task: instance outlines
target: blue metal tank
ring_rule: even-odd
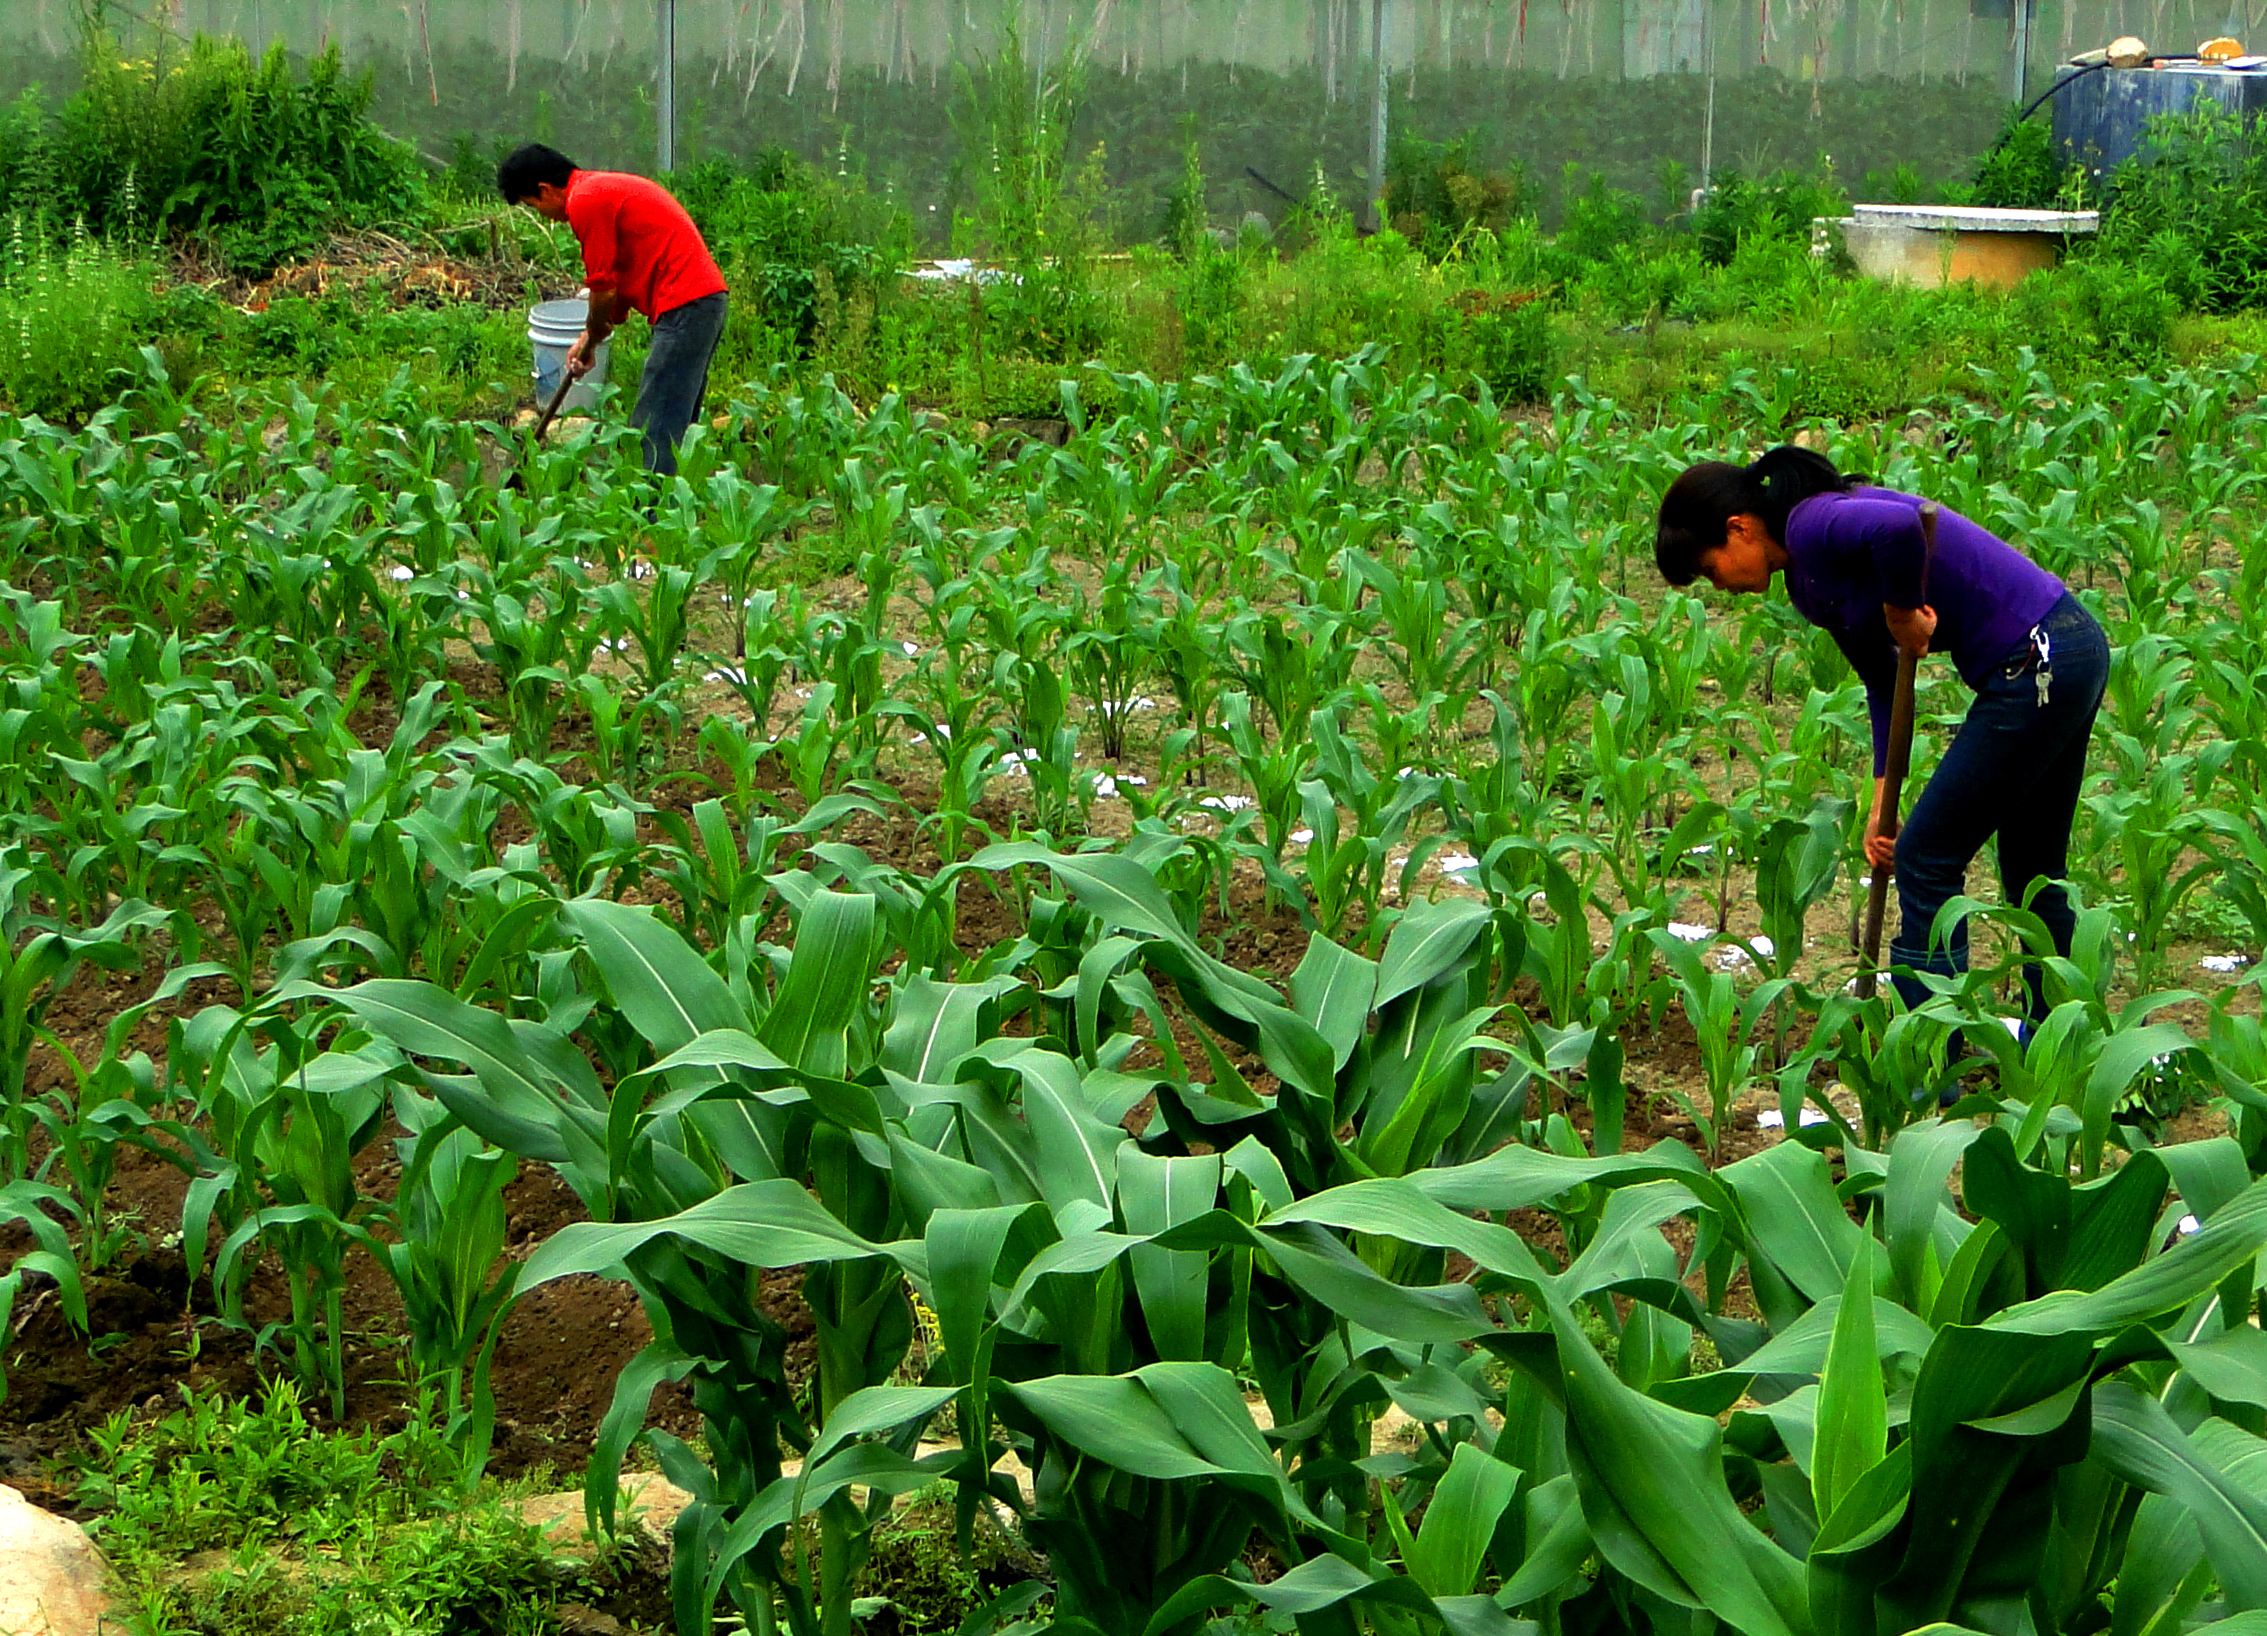
[[[2190,61],[2127,69],[2109,68],[2082,75],[2053,94],[2053,133],[2059,145],[2075,160],[2106,172],[2134,152],[2142,140],[2146,121],[2155,115],[2187,113],[2201,100],[2214,100],[2250,121],[2267,113],[2267,62],[2258,67],[2207,66]]]

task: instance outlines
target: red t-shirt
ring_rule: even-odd
[[[726,291],[727,285],[690,216],[673,196],[651,180],[633,175],[576,169],[565,188],[568,223],[583,247],[587,279],[593,294],[614,291],[650,320],[703,297]]]

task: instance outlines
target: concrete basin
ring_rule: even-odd
[[[2011,288],[2030,273],[2054,265],[2068,238],[2093,234],[2098,229],[2098,212],[1859,204],[1844,218],[1818,218],[1814,223],[1814,246],[1823,250],[1827,234],[1837,233],[1859,271],[1870,278],[1932,288],[1963,282]]]

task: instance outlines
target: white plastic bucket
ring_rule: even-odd
[[[581,297],[541,302],[531,308],[527,334],[532,345],[535,398],[538,407],[547,405],[558,386],[568,350],[584,331],[589,303]],[[606,378],[611,341],[598,346],[590,372],[570,389],[561,406],[562,412],[593,409]]]

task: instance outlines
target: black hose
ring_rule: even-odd
[[[2090,74],[2112,66],[2106,61],[2084,64],[2051,85],[2023,108],[2013,123],[2019,125],[2041,106],[2069,85]]]
[[[1302,201],[1258,172],[1254,167],[1247,165],[1244,170],[1248,177],[1279,198],[1295,206]]]

